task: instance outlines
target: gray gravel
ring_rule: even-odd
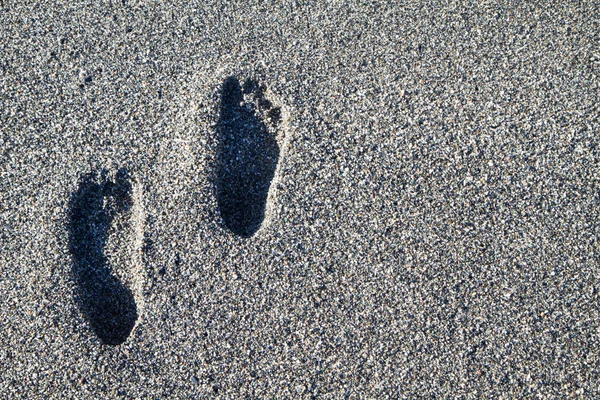
[[[469,4],[325,1],[282,5],[223,1],[149,1],[39,2],[0,0],[0,398],[417,398],[566,398],[600,398],[599,135],[600,7],[599,2],[473,2]],[[137,304],[137,323],[122,345],[104,344],[78,305],[78,289],[69,242],[70,203],[84,175],[125,167],[136,183],[140,241],[114,231],[115,243],[140,258],[125,272],[114,262],[113,275],[124,275]],[[217,202],[219,109],[222,84],[229,78],[255,79],[267,88],[265,96],[281,109],[280,152],[260,230],[251,237],[239,237],[225,225]]]

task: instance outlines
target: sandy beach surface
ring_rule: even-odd
[[[600,3],[593,1],[520,2],[516,1],[431,2],[321,1],[315,2],[145,1],[120,0],[45,2],[2,0],[0,10],[0,398],[145,399],[238,398],[600,398],[600,164]]]

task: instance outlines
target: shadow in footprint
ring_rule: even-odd
[[[78,189],[71,198],[70,209],[69,243],[73,261],[73,273],[78,289],[78,300],[81,311],[103,344],[118,345],[126,340],[133,328],[138,317],[136,304],[132,291],[114,276],[108,263],[105,251],[110,227],[116,213],[128,211],[132,205],[132,185],[124,169],[118,171],[115,181],[111,182],[103,171],[98,180],[97,174],[88,174],[82,180]]]
[[[264,88],[255,81],[247,79],[242,87],[238,79],[232,76],[223,83],[221,99],[220,118],[216,128],[220,144],[219,149],[217,179],[217,200],[225,225],[234,233],[243,237],[250,237],[259,229],[264,219],[266,206],[270,185],[275,173],[280,151],[279,146],[274,133],[268,129],[267,124],[276,125],[281,117],[279,108],[273,106],[264,96]]]

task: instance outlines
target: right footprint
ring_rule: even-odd
[[[104,344],[119,345],[127,339],[135,325],[139,314],[135,293],[132,288],[139,275],[139,271],[143,218],[141,206],[135,195],[135,188],[126,170],[122,169],[111,174],[104,170],[101,174],[93,173],[84,176],[70,203],[70,221],[69,230],[70,248],[73,259],[73,273],[78,289],[78,301],[81,311],[93,330]]]
[[[237,77],[229,77],[223,84],[221,97],[220,116],[216,129],[219,140],[219,147],[217,181],[217,200],[221,215],[226,226],[234,233],[242,237],[250,237],[258,231],[264,220],[271,183],[274,177],[281,150],[278,138],[278,130],[282,117],[280,108],[273,105],[265,96],[266,87],[251,79],[245,81],[241,84]]]

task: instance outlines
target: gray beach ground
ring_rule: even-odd
[[[0,11],[0,398],[523,398],[600,398],[600,262],[599,2],[472,2],[462,5],[439,2],[291,2],[286,5],[224,1],[182,2],[141,1],[41,2],[3,0]],[[276,132],[280,155],[270,185],[264,220],[258,233],[246,238],[226,227],[218,200],[220,142],[218,137],[224,81],[255,79],[282,117]],[[135,297],[136,325],[119,345],[108,344],[95,332],[81,295],[97,289],[78,268],[96,262],[80,248],[88,242],[73,226],[105,215],[73,211],[75,195],[109,187],[118,169],[127,169],[134,187],[127,202],[113,192],[98,197],[97,211],[111,206],[130,221],[116,226],[113,218],[103,231],[122,256],[105,255],[112,272]],[[81,192],[83,176],[107,171],[107,183]],[[98,239],[98,253],[110,248]]]

